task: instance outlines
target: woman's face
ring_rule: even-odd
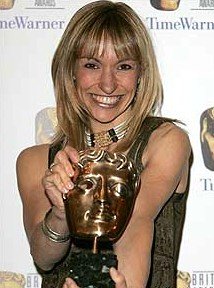
[[[130,58],[118,59],[110,40],[106,42],[101,42],[98,55],[94,56],[94,58],[88,58],[87,54],[82,53],[81,57],[77,61],[75,72],[76,82],[76,86],[80,100],[88,112],[91,118],[91,124],[93,125],[94,120],[100,123],[106,123],[113,122],[113,124],[117,124],[125,120],[129,115],[131,107],[131,103],[135,94],[137,84],[137,80],[139,76],[139,67],[138,62]]]

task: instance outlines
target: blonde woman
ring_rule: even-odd
[[[24,223],[33,259],[41,271],[43,279],[43,287],[61,287],[67,272],[71,267],[70,258],[75,245],[69,234],[62,195],[74,187],[73,178],[74,172],[72,163],[78,163],[79,157],[78,151],[93,147],[110,151],[120,151],[134,161],[139,170],[141,181],[140,189],[131,218],[123,234],[113,247],[118,259],[118,270],[111,269],[110,273],[118,288],[132,288],[153,287],[169,288],[176,287],[177,262],[184,218],[188,186],[189,159],[191,151],[189,140],[185,132],[170,119],[154,117],[161,107],[163,94],[161,81],[153,48],[148,32],[138,15],[128,6],[122,2],[99,1],[86,4],[72,17],[63,35],[53,59],[52,73],[56,96],[58,129],[54,142],[50,145],[40,145],[26,149],[18,157],[17,170],[19,189],[23,203]],[[55,241],[44,232],[44,224],[59,236],[59,241]],[[72,279],[68,279],[63,287],[78,287]]]

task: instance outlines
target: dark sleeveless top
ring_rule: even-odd
[[[151,256],[151,265],[150,274],[147,286],[147,288],[176,288],[177,263],[185,214],[187,196],[187,192],[182,194],[174,193],[164,206],[155,220],[154,229],[154,235],[153,246]],[[142,173],[143,169],[143,166],[141,161],[143,152],[149,140],[151,133],[161,125],[166,122],[173,122],[172,120],[159,117],[148,117],[144,122],[140,131],[140,132],[129,151],[128,156],[132,159]],[[54,269],[48,272],[41,272],[42,279],[42,288],[61,288],[65,278],[69,275],[70,266],[71,266],[72,251],[78,249],[85,249],[84,244],[83,244],[82,248],[71,247],[67,255],[56,265]],[[55,154],[60,149],[60,145],[56,146],[51,146],[49,153],[49,165],[53,162]]]

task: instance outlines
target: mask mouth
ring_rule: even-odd
[[[115,221],[116,217],[112,212],[110,212],[109,204],[101,203],[103,202],[98,203],[98,200],[93,207],[91,208],[93,209],[88,210],[85,215],[85,219],[91,221],[95,223],[110,223],[114,221]]]

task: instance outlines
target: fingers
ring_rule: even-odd
[[[69,146],[67,146],[62,150],[61,150],[56,154],[54,162],[55,163],[57,164],[60,163],[62,164],[67,174],[71,177],[75,176],[74,175],[74,168],[73,164],[74,164],[78,163],[79,159],[79,156],[77,150]]]
[[[56,155],[54,160],[54,164],[51,165],[51,171],[55,178],[55,184],[59,190],[63,193],[66,193],[74,187],[74,183],[70,180],[77,174],[77,167],[76,163],[78,162],[79,158],[78,152],[73,148],[69,146],[67,146],[62,150],[58,151]],[[51,180],[52,182],[52,178],[50,178]]]
[[[76,163],[78,162],[79,158],[78,152],[73,148],[67,145],[64,149],[57,152],[53,162],[50,167],[46,172],[43,178],[42,182],[47,195],[53,206],[55,206],[63,211],[64,209],[64,205],[62,197],[62,194],[66,194],[69,190],[73,189],[74,185],[73,181],[78,173],[78,171]]]
[[[66,278],[66,280],[62,288],[78,288],[80,287],[76,285],[78,284],[74,283],[76,282],[74,281],[70,278]]]
[[[72,181],[71,180],[70,176],[66,171],[64,166],[62,163],[58,162],[59,163],[54,163],[50,169],[50,174],[47,170],[46,174],[47,176],[46,178],[47,182],[54,184],[58,189],[62,193],[66,193],[70,190],[73,189],[74,185]]]
[[[114,287],[119,288],[127,288],[126,281],[124,275],[120,272],[114,268],[112,268],[114,267],[110,268],[110,274],[112,278],[112,280],[115,282],[116,286]]]
[[[70,146],[67,145],[64,149],[63,151],[64,151],[68,154],[71,161],[71,162],[76,163],[79,161],[79,156],[78,151]]]
[[[116,285],[115,287],[118,288],[127,288],[127,287],[124,275],[114,268],[112,268],[114,267],[110,268],[110,274],[112,278]],[[66,280],[62,288],[79,288],[79,287],[75,282],[75,281],[70,278],[66,278]]]

